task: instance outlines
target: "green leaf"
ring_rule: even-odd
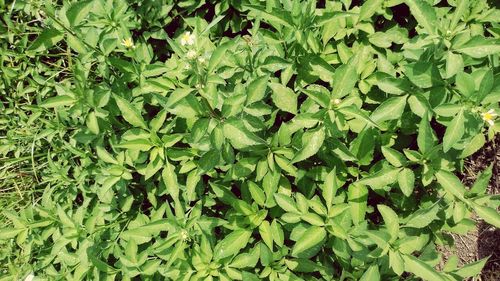
[[[271,227],[268,221],[264,220],[260,225],[259,228],[259,232],[261,237],[264,242],[269,248],[269,249],[273,249],[273,243],[272,232]]]
[[[262,206],[264,206],[266,201],[266,196],[264,192],[258,185],[251,181],[248,182],[248,187],[251,195],[254,201],[258,204]]]
[[[420,62],[410,63],[404,66],[404,71],[408,79],[416,86],[420,88],[425,89],[441,85],[444,84],[437,66],[432,63],[419,61]]]
[[[12,228],[2,228],[4,229],[0,229],[0,240],[6,240],[14,238],[21,232],[26,229]]]
[[[115,145],[116,147],[121,148],[137,150],[142,151],[149,151],[153,146],[153,145],[150,140],[146,139],[134,139],[136,140],[132,140],[124,141],[117,145]]]
[[[373,188],[376,189],[389,185],[395,182],[396,182],[399,173],[401,169],[392,168],[388,168],[371,175],[372,176],[365,177],[360,180],[356,182],[363,185],[368,185]]]
[[[312,132],[307,132],[310,133],[310,138],[307,138],[307,140],[303,146],[297,153],[291,161],[292,164],[298,162],[302,161],[314,155],[318,152],[322,145],[325,138],[325,132],[323,127],[322,127]]]
[[[251,231],[244,229],[238,229],[240,230],[235,230],[228,235],[217,244],[214,249],[214,260],[220,260],[224,258],[232,256],[238,253],[243,248],[246,246],[251,236]]]
[[[383,121],[391,120],[400,119],[403,113],[406,106],[407,95],[399,97],[393,97],[386,100],[379,106],[374,110],[370,117],[372,121],[380,125]]]
[[[465,279],[479,275],[484,267],[489,258],[490,257],[486,257],[482,259],[471,263],[466,264],[462,267],[459,269],[452,271],[453,274],[462,277],[464,281]]]
[[[61,106],[67,106],[72,105],[76,102],[74,98],[70,96],[64,95],[60,95],[62,96],[57,96],[49,98],[44,101],[40,104],[41,107],[46,108],[53,108]]]
[[[219,164],[221,153],[219,150],[213,149],[203,154],[198,161],[199,175],[203,174],[210,171],[218,164]]]
[[[421,0],[405,0],[405,4],[406,3],[410,9],[410,14],[416,19],[420,26],[422,26],[427,33],[431,35],[437,35],[437,29],[438,23],[436,15],[433,8],[431,7],[427,1]]]
[[[399,230],[399,219],[396,213],[390,207],[380,204],[377,207],[379,211],[382,216],[388,231],[392,238],[393,239],[397,238],[397,237]]]
[[[456,2],[457,5],[455,10],[454,10],[452,19],[449,26],[449,29],[453,31],[456,27],[462,16],[466,13],[469,8],[469,0],[462,0]]]
[[[473,195],[482,195],[486,192],[488,185],[493,173],[493,164],[490,164],[487,168],[478,175],[473,185],[467,193]]]
[[[396,167],[400,167],[404,165],[406,163],[406,159],[404,155],[400,152],[392,148],[384,146],[382,146],[381,149],[383,155],[388,162],[392,165]]]
[[[99,126],[98,121],[96,115],[94,111],[91,111],[88,115],[86,120],[86,124],[90,131],[91,132],[96,135],[99,135]]]
[[[377,264],[373,264],[366,270],[359,280],[362,281],[379,281],[380,279],[380,275],[379,271],[378,266]]]
[[[330,209],[332,205],[333,200],[339,187],[338,188],[336,172],[336,167],[334,167],[332,171],[326,176],[323,186],[322,191],[322,195],[325,201],[326,205],[327,208]]]
[[[383,0],[366,0],[368,1],[364,2],[360,9],[358,21],[360,22],[373,16],[378,10],[382,8],[382,6]]]
[[[426,112],[423,116],[419,126],[417,139],[417,143],[420,151],[424,154],[425,154],[430,151],[436,145],[435,140],[434,132],[431,127],[429,122],[428,115]]]
[[[403,168],[399,174],[398,175],[398,183],[401,190],[406,197],[410,197],[413,193],[414,185],[415,181],[415,177],[414,173],[411,169],[407,168]]]
[[[500,53],[500,43],[498,39],[489,38],[485,38],[481,35],[477,35],[464,44],[455,49],[456,52],[462,53],[474,58],[482,58],[486,56]]]
[[[397,95],[401,95],[410,91],[411,89],[411,85],[408,80],[400,78],[396,78],[386,73],[382,72],[377,72],[374,76],[376,80],[376,84],[379,89],[387,93]]]
[[[405,262],[405,270],[412,273],[421,278],[425,280],[434,281],[446,281],[446,279],[439,274],[434,268],[418,259],[410,255],[402,255]]]
[[[270,83],[269,85],[273,92],[272,96],[274,104],[280,109],[284,111],[289,113],[296,114],[297,112],[297,96],[291,89],[286,87],[281,84],[277,83]]]
[[[48,29],[44,29],[42,33],[38,36],[28,49],[29,51],[42,52],[46,51],[52,47],[64,38],[64,34],[61,32],[55,29],[51,28],[46,28]]]
[[[208,73],[212,73],[218,65],[224,58],[226,54],[227,50],[235,44],[236,40],[233,39],[223,43],[217,47],[213,53],[212,54],[209,61],[207,71]]]
[[[148,127],[141,114],[140,115],[140,111],[129,102],[123,98],[117,95],[114,95],[114,98],[121,112],[123,117],[127,122],[136,127],[139,127],[144,129],[148,129]]]
[[[430,224],[433,220],[438,219],[437,214],[440,209],[438,202],[434,203],[431,207],[424,209],[420,209],[413,213],[408,217],[408,220],[405,225],[406,227],[419,228],[423,228]]]
[[[232,146],[237,149],[243,149],[259,145],[265,144],[265,141],[247,129],[241,120],[232,119],[225,122],[223,128],[223,132],[225,137],[230,141]]]
[[[282,10],[280,11],[276,10],[278,9],[273,9],[272,12],[268,12],[267,10],[263,9],[259,6],[255,5],[244,5],[244,7],[248,9],[257,17],[259,17],[263,19],[268,23],[273,24],[277,24],[278,26],[291,27],[292,27],[293,23],[293,22],[289,16],[289,14]]]
[[[478,216],[485,220],[488,223],[498,228],[500,228],[500,215],[495,209],[488,207],[482,206],[477,204],[473,204],[473,207]]]
[[[324,228],[316,226],[311,226],[304,232],[300,238],[295,244],[292,249],[291,255],[295,257],[304,258],[309,258],[315,255],[319,250],[325,241],[326,236],[326,232]]]
[[[247,97],[246,104],[248,105],[258,101],[261,101],[265,96],[269,77],[270,76],[266,75],[257,78],[251,82],[249,84],[247,90]]]
[[[464,199],[465,188],[459,179],[455,175],[450,172],[442,170],[439,170],[435,175],[437,180],[442,187],[449,193],[460,199]]]
[[[367,115],[354,105],[350,105],[350,106],[343,107],[338,109],[339,112],[346,115],[351,116],[357,119],[365,122],[373,126],[378,128],[378,125],[372,120]]]
[[[293,199],[286,195],[279,193],[275,193],[274,196],[274,198],[276,202],[280,208],[287,212],[298,213],[300,213]]]
[[[333,88],[332,92],[335,98],[341,98],[348,95],[353,89],[358,79],[358,75],[354,66],[349,64],[347,65],[342,65],[336,69],[333,80]]]
[[[389,250],[389,262],[390,266],[397,275],[400,276],[403,274],[404,270],[404,262],[402,257],[400,253],[392,250]]]
[[[447,128],[444,135],[443,140],[443,150],[445,153],[449,151],[456,143],[460,141],[464,133],[465,129],[465,124],[464,111],[465,110],[461,109],[458,114],[454,117],[452,121]]]
[[[91,10],[93,5],[90,5],[95,1],[91,0],[88,0],[90,1],[79,1],[72,4],[70,8],[66,11],[66,16],[72,28],[73,27],[79,25],[87,16]]]
[[[356,225],[364,221],[367,207],[368,190],[365,185],[359,184],[351,184],[348,188],[348,197],[350,208],[351,216],[354,223]]]

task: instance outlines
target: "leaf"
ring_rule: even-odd
[[[372,121],[380,125],[382,121],[383,122],[389,120],[400,119],[406,106],[406,101],[407,95],[399,97],[393,97],[386,100],[379,106],[374,110],[370,117]]]
[[[322,127],[311,133],[311,136],[303,146],[297,153],[291,161],[292,164],[298,162],[302,161],[314,155],[318,152],[322,145],[325,138],[325,132],[323,127]]]
[[[434,281],[446,281],[446,279],[439,274],[436,270],[429,265],[414,257],[410,255],[402,255],[405,262],[405,270],[412,273],[421,278],[425,280]]]
[[[404,72],[409,80],[416,86],[420,88],[425,89],[433,87],[442,85],[443,81],[437,66],[432,63],[420,61],[414,63],[410,63],[404,66]]]
[[[70,8],[66,11],[66,16],[69,22],[71,27],[73,27],[79,25],[87,16],[91,10],[92,8],[93,0],[88,0],[90,1],[79,1],[72,4]]]
[[[380,279],[380,275],[379,271],[378,266],[377,264],[373,264],[366,270],[359,280],[362,281],[379,281]]]
[[[264,206],[266,201],[266,196],[263,190],[253,182],[251,181],[248,182],[248,187],[251,195],[254,201],[258,204],[262,206]]]
[[[442,170],[439,170],[435,175],[437,180],[442,187],[449,193],[460,199],[464,199],[465,188],[459,179],[455,175],[450,172]]]
[[[235,230],[228,235],[217,244],[214,249],[214,260],[220,260],[227,257],[232,256],[238,253],[242,248],[246,247],[249,240],[252,232],[248,230],[244,229]]]
[[[44,29],[42,33],[38,36],[28,49],[29,51],[42,52],[43,52],[49,49],[56,44],[61,40],[64,38],[64,34],[61,32],[57,30],[52,28],[47,28],[49,29]]]
[[[416,19],[420,26],[422,26],[427,33],[431,35],[436,35],[438,31],[436,31],[438,24],[436,15],[433,8],[429,4],[429,3],[423,0],[405,0],[405,3],[409,6],[411,15]]]
[[[197,163],[198,163],[199,173],[200,175],[210,171],[218,164],[220,160],[220,156],[221,152],[219,150],[213,149],[212,149],[201,156]]]
[[[364,2],[360,9],[358,21],[360,22],[371,17],[372,16],[382,7],[383,0],[366,0],[368,1]]]
[[[212,54],[209,61],[207,71],[208,73],[212,73],[220,62],[222,61],[228,49],[233,46],[236,41],[236,40],[232,39],[219,45]]]
[[[438,219],[437,214],[440,209],[438,203],[439,201],[435,203],[430,207],[425,209],[420,209],[413,213],[408,217],[408,220],[405,225],[406,227],[419,228],[423,228],[430,224],[433,220]]]
[[[397,275],[400,276],[403,274],[404,270],[404,262],[402,258],[400,253],[392,250],[389,250],[389,262],[390,266]]]
[[[247,129],[241,120],[232,119],[225,122],[223,126],[223,132],[225,137],[230,141],[232,146],[237,149],[243,149],[259,145],[265,144],[265,141]]]
[[[473,207],[478,216],[485,220],[488,223],[498,228],[500,228],[500,215],[495,209],[488,207],[482,206],[477,204],[473,204]]]
[[[415,176],[412,170],[408,168],[403,168],[399,174],[398,175],[398,183],[401,190],[406,197],[410,197],[413,193],[414,186],[415,180]]]
[[[473,185],[467,193],[473,195],[482,195],[486,192],[488,185],[493,173],[493,164],[490,164],[487,168],[478,175]]]
[[[353,222],[356,225],[364,221],[367,207],[368,190],[365,185],[359,184],[351,184],[348,189],[348,198],[350,207],[351,215]]]
[[[53,108],[63,106],[67,106],[72,105],[75,103],[75,99],[73,97],[66,95],[60,95],[62,96],[57,96],[49,98],[44,101],[40,104],[41,107],[46,108]]]
[[[248,105],[258,101],[261,101],[265,96],[268,81],[269,77],[268,75],[264,75],[264,76],[259,77],[254,80],[248,85],[247,92],[247,97],[246,104]]]
[[[278,11],[274,8],[272,12],[269,12],[256,5],[246,5],[245,3],[244,7],[249,9],[256,17],[259,17],[263,19],[267,22],[271,24],[275,23],[279,26],[290,27],[292,27],[293,23],[294,22],[290,19],[288,14],[283,11]]]
[[[466,264],[462,267],[459,269],[452,271],[453,274],[462,277],[463,279],[464,280],[468,278],[476,276],[481,273],[481,272],[489,258],[490,257],[486,257],[482,259],[471,263]]]
[[[392,168],[388,168],[371,175],[372,176],[365,177],[360,180],[356,182],[363,185],[368,185],[373,188],[376,189],[389,185],[395,182],[396,182],[399,173],[401,169]]]
[[[449,151],[456,143],[460,141],[464,133],[465,129],[464,122],[465,124],[464,111],[462,108],[456,116],[455,116],[450,124],[446,129],[443,139],[443,150],[445,153]]]
[[[86,124],[90,131],[91,132],[96,135],[100,134],[99,133],[99,126],[98,121],[96,115],[94,111],[91,111],[88,115],[86,120]]]
[[[115,145],[116,147],[121,148],[136,150],[143,151],[149,151],[153,146],[153,145],[150,140],[146,139],[134,139],[136,140],[132,140],[124,141],[117,145]]]
[[[273,92],[272,98],[274,103],[278,108],[282,110],[293,114],[297,114],[297,96],[291,89],[286,87],[281,84],[277,83],[270,83],[269,85]]]
[[[390,207],[380,204],[377,207],[379,211],[382,216],[388,231],[392,238],[393,239],[397,238],[397,237],[399,230],[399,219],[397,215]]]
[[[426,112],[423,116],[419,126],[417,139],[417,143],[420,151],[424,154],[425,154],[430,151],[435,145],[435,139],[434,132],[431,127],[429,122],[428,115]]]
[[[382,146],[381,149],[383,155],[388,162],[392,165],[396,167],[400,167],[404,165],[406,163],[406,159],[404,155],[400,152],[392,148],[384,146]]]
[[[336,69],[333,80],[333,88],[332,92],[335,98],[341,98],[349,94],[353,90],[356,83],[358,79],[358,75],[354,66],[349,64],[347,65],[342,65]]]
[[[296,213],[300,213],[293,199],[286,195],[279,193],[275,193],[274,196],[274,198],[278,206],[282,209],[287,212]]]
[[[269,248],[269,249],[273,249],[273,243],[272,232],[271,227],[268,221],[264,220],[260,225],[259,228],[259,232],[261,237],[264,242]]]
[[[14,238],[21,232],[26,229],[14,228],[2,228],[4,229],[0,229],[0,240],[5,240]]]
[[[124,119],[130,124],[136,127],[139,127],[144,129],[148,129],[148,127],[141,114],[139,110],[126,100],[118,95],[114,95],[114,98],[121,112]]]
[[[338,111],[345,115],[352,116],[357,119],[365,122],[369,124],[378,128],[378,125],[372,120],[367,115],[354,105],[350,105],[350,106],[343,107],[338,109]]]
[[[374,76],[376,80],[376,84],[379,89],[387,93],[396,95],[400,95],[409,92],[411,89],[411,85],[408,80],[400,78],[396,78],[386,73],[382,72],[377,72]]]
[[[336,167],[334,167],[332,171],[328,173],[325,179],[322,190],[322,194],[324,201],[325,199],[326,206],[329,210],[331,208],[334,196],[335,196],[338,189],[337,179],[336,172]]]
[[[474,58],[482,58],[491,55],[500,53],[500,43],[498,39],[488,38],[484,38],[483,36],[477,35],[470,39],[469,41],[455,49],[456,52],[462,53]]]
[[[300,238],[295,244],[292,249],[291,255],[295,257],[304,258],[309,258],[315,255],[318,251],[324,242],[326,237],[326,232],[324,228],[316,226],[311,226],[304,232]]]
[[[456,27],[458,23],[461,18],[466,12],[469,8],[469,0],[462,0],[456,2],[457,6],[453,13],[453,16],[449,26],[449,29],[453,31]]]

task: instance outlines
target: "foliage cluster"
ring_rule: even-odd
[[[493,171],[486,169],[471,187],[464,187],[455,173],[462,169],[463,159],[477,151],[500,130],[500,123],[494,121],[499,109],[500,92],[499,61],[500,11],[485,0],[433,0],[301,1],[297,0],[187,1],[95,0],[73,1],[0,1],[0,203],[3,213],[0,222],[0,280],[18,280],[32,273],[39,280],[413,280],[461,280],[479,273],[486,259],[458,268],[458,259],[451,258],[441,272],[435,269],[441,258],[435,247],[454,243],[450,233],[466,233],[475,226],[472,213],[500,228],[499,197],[484,194]]]

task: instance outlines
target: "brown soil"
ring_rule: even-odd
[[[482,271],[480,278],[474,280],[491,281],[496,281],[500,280],[500,229],[494,227],[476,217],[477,223],[477,228],[466,235],[462,235],[452,234],[455,244],[453,247],[440,247],[440,251],[443,256],[443,261],[440,265],[441,268],[451,255],[458,255],[460,265],[470,263],[486,257],[491,256]],[[493,163],[493,175],[490,181],[488,189],[488,194],[500,194],[500,136],[497,136],[493,141],[488,143],[479,151],[465,160],[464,167],[464,171],[462,174],[462,182],[467,186],[471,186],[474,182],[478,174]]]

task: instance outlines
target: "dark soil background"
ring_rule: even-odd
[[[480,280],[485,281],[500,281],[500,229],[490,225],[477,218],[478,223],[477,228],[466,235],[462,235],[452,234],[456,243],[453,248],[443,247],[440,250],[445,261],[453,254],[458,255],[461,265],[472,262],[490,256],[488,261],[482,271]],[[488,189],[488,194],[500,194],[500,136],[496,136],[494,140],[488,143],[480,150],[465,160],[463,173],[460,175],[463,183],[467,186],[471,186],[479,173],[486,169],[489,165],[493,163],[493,175],[490,181]]]

